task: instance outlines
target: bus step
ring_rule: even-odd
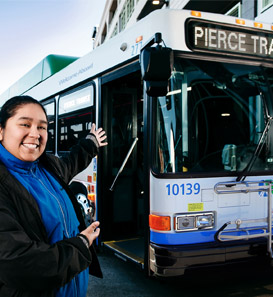
[[[103,246],[104,246],[108,248],[112,251],[114,252],[115,256],[122,259],[122,260],[126,261],[128,260],[136,264],[142,268],[143,270],[144,266],[144,239],[142,238],[132,238],[128,239],[115,241],[111,241],[103,242]]]

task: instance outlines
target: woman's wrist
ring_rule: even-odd
[[[89,249],[90,245],[90,243],[88,239],[85,235],[80,233],[80,234],[77,235],[77,237],[79,237],[83,242],[88,249]]]
[[[86,139],[91,139],[95,144],[98,149],[100,146],[95,134],[91,132],[90,131],[86,137]]]

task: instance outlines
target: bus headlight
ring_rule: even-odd
[[[201,213],[181,214],[177,214],[175,217],[174,222],[175,226],[174,226],[176,231],[190,231],[204,229],[212,229],[214,226],[214,214],[213,212],[209,212],[207,213]]]
[[[199,216],[196,217],[196,227],[199,228],[204,228],[211,227],[213,226],[214,218],[213,220],[213,215],[211,214],[207,215],[203,215]]]

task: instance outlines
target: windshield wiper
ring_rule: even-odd
[[[260,154],[264,145],[266,137],[271,125],[273,119],[272,117],[268,115],[267,117],[267,121],[261,137],[256,147],[255,151],[246,167],[241,171],[236,180],[237,182],[245,179],[248,172],[250,172],[257,158]]]
[[[241,171],[236,180],[237,181],[243,180],[245,179],[248,172],[250,172],[257,158],[260,154],[264,145],[266,137],[270,128],[273,118],[273,117],[268,114],[273,112],[271,103],[266,101],[264,94],[261,89],[257,83],[257,86],[260,90],[260,95],[264,102],[264,107],[267,121],[261,137],[256,147],[255,151],[246,167]],[[273,95],[271,87],[269,81],[268,76],[264,68],[265,67],[261,67],[261,70],[267,86],[269,92],[269,96],[271,100],[273,99]],[[270,108],[270,112],[269,112],[268,108]]]

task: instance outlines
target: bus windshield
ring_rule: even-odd
[[[259,145],[259,151],[251,167],[251,172],[268,170],[273,168],[273,125],[269,125],[269,129],[265,130],[266,125],[273,115],[272,104],[273,69],[255,66],[185,59],[176,59],[174,70],[170,79],[169,91],[166,97],[159,97],[154,101],[155,109],[153,120],[154,126],[154,150],[153,165],[155,172],[164,173],[201,173],[212,172],[223,173],[244,171],[253,157],[254,153]]]

